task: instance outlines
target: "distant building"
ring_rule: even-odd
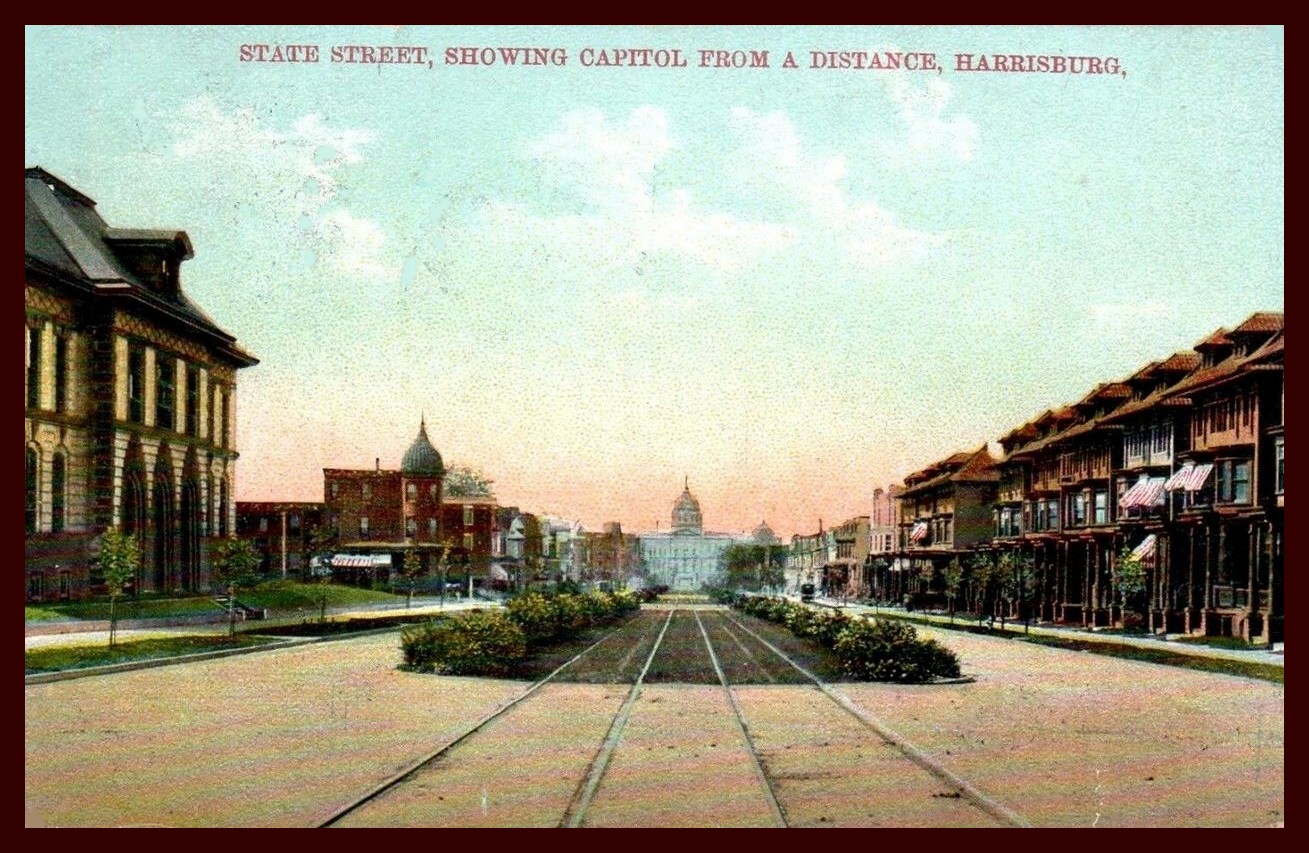
[[[373,469],[323,469],[327,522],[335,533],[340,559],[333,559],[333,570],[354,564],[367,571],[400,571],[405,550],[414,549],[419,553],[424,572],[434,571],[443,552],[449,550],[448,570],[485,578],[491,571],[496,527],[496,503],[493,497],[461,497],[447,503],[442,490],[445,468],[442,458],[429,439],[423,422],[418,434],[406,452],[399,470],[380,468],[380,458]]]
[[[235,426],[236,371],[259,363],[188,297],[181,287],[180,265],[194,254],[188,234],[177,229],[127,229],[108,226],[96,210],[96,202],[42,168],[25,171],[25,580],[27,601],[80,598],[104,588],[94,565],[99,535],[114,525],[137,539],[143,560],[133,591],[191,591],[209,588],[208,541],[234,532]]]
[[[723,550],[736,540],[731,534],[704,532],[700,504],[690,491],[688,482],[672,507],[672,532],[642,533],[639,538],[639,552],[644,567],[653,584],[666,585],[674,590],[697,591],[719,573],[719,560]]]
[[[236,502],[236,531],[238,537],[250,540],[261,555],[261,571],[266,574],[280,574],[285,577],[302,577],[309,573],[313,538],[323,523],[325,515],[325,504],[316,502]]]

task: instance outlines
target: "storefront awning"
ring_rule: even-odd
[[[926,539],[928,532],[928,526],[926,522],[915,522],[912,528],[909,537],[910,541],[917,542]]]

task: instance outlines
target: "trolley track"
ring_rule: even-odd
[[[553,825],[568,827],[617,824],[649,818],[625,813],[614,805],[638,790],[648,797],[675,796],[676,786],[652,789],[633,787],[641,772],[649,772],[649,762],[664,753],[651,753],[651,726],[667,725],[673,713],[685,723],[680,734],[683,740],[703,735],[712,719],[720,736],[730,728],[741,748],[716,749],[717,767],[730,756],[728,774],[736,781],[732,796],[753,798],[750,823],[784,826],[813,824],[830,818],[817,818],[813,784],[805,782],[831,773],[821,749],[811,751],[803,739],[813,734],[801,720],[817,720],[814,730],[825,730],[824,721],[835,721],[817,702],[836,704],[853,722],[845,724],[847,734],[836,734],[840,726],[831,726],[832,739],[846,738],[845,766],[856,768],[852,778],[843,780],[845,795],[877,802],[886,798],[887,776],[918,779],[912,785],[920,797],[940,798],[923,807],[924,823],[947,809],[974,809],[976,821],[1014,826],[1030,825],[1022,816],[993,799],[914,746],[731,613],[708,610],[703,619],[698,611],[673,607],[662,620],[646,620],[632,646],[615,648],[614,659],[623,661],[623,681],[633,677],[629,666],[659,624],[659,629],[619,708],[588,706],[596,717],[587,724],[594,737],[605,731],[584,770],[569,770],[568,765],[580,767],[577,750],[584,750],[585,737],[563,752],[557,741],[547,742],[556,791],[539,804],[532,820],[538,824],[552,807],[559,816]],[[612,631],[458,735],[355,800],[334,811],[320,826],[339,826],[345,818],[365,817],[391,794],[402,793],[411,799],[441,799],[455,779],[467,789],[471,769],[449,765],[464,749],[490,751],[497,738],[496,721],[513,728],[514,711],[528,715],[533,696],[545,704],[535,710],[544,715],[553,695],[564,687],[569,669],[626,629]],[[730,725],[724,721],[723,708],[705,699],[709,684],[716,684],[730,709]],[[691,660],[689,632],[698,632],[701,645],[697,660]],[[660,699],[677,701],[692,691],[700,691],[673,710]],[[742,704],[752,706],[760,719],[753,727]],[[559,785],[570,784],[572,793],[565,805]],[[858,761],[878,762],[880,777]],[[487,815],[487,788],[482,787],[482,816]],[[693,677],[676,683],[670,676],[689,672]],[[738,695],[740,687],[761,685],[756,691]],[[610,778],[617,755],[620,779]],[[894,770],[906,762],[914,764],[914,771]],[[712,809],[712,798],[692,805]],[[385,821],[385,808],[370,818]],[[852,750],[875,751],[866,759]],[[866,818],[863,814],[840,812],[847,817]],[[742,819],[742,812],[735,812],[727,820]],[[584,685],[573,683],[568,688],[583,689]],[[812,746],[830,747],[826,741]],[[650,680],[659,674],[661,683]]]

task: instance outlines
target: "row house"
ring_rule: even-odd
[[[866,572],[870,550],[870,516],[858,516],[844,521],[830,530],[833,552],[827,564],[825,586],[829,594],[845,597],[863,597],[867,588]]]
[[[259,363],[190,298],[181,285],[181,266],[195,254],[187,232],[173,229],[129,229],[110,226],[98,213],[95,201],[42,168],[25,170],[25,585],[27,601],[81,598],[104,589],[96,564],[99,536],[113,526],[136,538],[143,559],[131,591],[202,591],[209,587],[208,547],[214,538],[231,536],[234,526],[236,372]]]
[[[1127,619],[1118,607],[1141,613],[1153,631],[1235,636],[1262,643],[1281,641],[1283,620],[1282,565],[1284,482],[1284,314],[1258,312],[1233,330],[1219,330],[1187,351],[1147,365],[1122,381],[1101,385],[1073,406],[1048,412],[1004,436],[990,547],[1032,560],[1038,581],[1034,603],[1038,617],[1099,627]],[[1147,568],[1144,587],[1130,603],[1118,585],[1118,564],[1125,554],[1138,558]]]
[[[903,570],[895,573],[896,590],[879,590],[881,598],[917,591],[919,579],[933,579],[938,587],[942,569],[952,561],[971,553],[978,544],[988,541],[991,535],[991,513],[999,478],[995,462],[985,444],[978,449],[954,454],[906,477],[897,501],[899,512],[896,556]],[[929,592],[941,591],[932,587]]]
[[[828,536],[820,521],[819,532],[812,534],[796,534],[792,536],[787,560],[786,579],[786,588],[797,593],[801,585],[805,583],[821,584],[825,576],[829,551],[827,542]]]

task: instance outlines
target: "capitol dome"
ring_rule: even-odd
[[[701,508],[698,501],[690,492],[688,483],[674,505],[672,515],[672,525],[674,533],[700,535],[703,531]]]
[[[420,425],[420,432],[404,455],[401,467],[402,473],[408,475],[431,476],[443,476],[445,472],[442,458],[427,436],[424,420]]]
[[[766,521],[761,521],[761,524],[755,528],[751,535],[754,544],[769,545],[777,544],[779,540],[774,532],[766,523]]]

